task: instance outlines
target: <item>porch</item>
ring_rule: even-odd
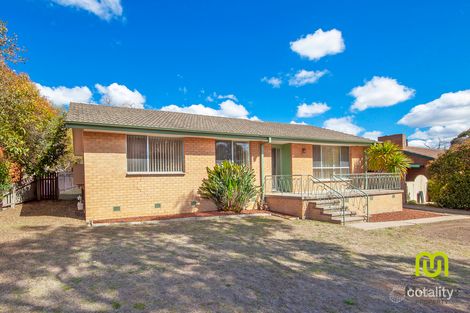
[[[265,204],[273,211],[294,216],[304,219],[311,219],[336,223],[357,222],[368,221],[371,214],[402,211],[402,195],[401,180],[398,174],[384,173],[363,173],[361,174],[353,174],[333,175],[329,180],[319,179],[311,175],[271,175],[265,176],[263,187]]]

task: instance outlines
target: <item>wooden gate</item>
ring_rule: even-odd
[[[59,184],[58,177],[57,173],[49,173],[37,178],[37,200],[59,200]]]

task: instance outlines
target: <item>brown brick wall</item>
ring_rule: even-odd
[[[123,134],[118,134],[91,132],[84,132],[84,141],[85,185],[86,216],[87,220],[92,220],[138,216],[145,216],[215,210],[214,204],[197,196],[197,190],[201,183],[202,179],[206,177],[206,167],[212,167],[215,163],[215,144],[214,139],[184,138],[185,162],[185,175],[127,175],[125,141],[127,137]],[[120,206],[120,212],[113,212],[113,206]],[[191,204],[192,201],[198,201],[198,205],[193,208]],[[160,203],[162,208],[155,208],[155,203]]]
[[[309,144],[291,144],[292,160],[292,175],[313,175],[313,145]]]
[[[393,143],[397,145],[401,148],[403,148],[407,146],[407,142],[406,137],[404,134],[393,134],[395,135],[391,135],[378,137],[378,141],[384,142],[388,142],[386,141]]]
[[[352,146],[354,147],[350,147],[350,169],[351,173],[362,173],[365,171],[364,168],[364,151],[367,147],[356,146]]]

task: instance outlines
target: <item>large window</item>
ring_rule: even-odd
[[[314,177],[323,179],[327,179],[331,178],[335,174],[348,174],[350,165],[349,162],[349,147],[345,146],[337,146],[313,145],[313,173]]]
[[[216,163],[219,164],[226,160],[240,164],[243,164],[249,166],[250,162],[249,153],[249,142],[220,141],[216,141]]]
[[[127,135],[127,171],[130,173],[180,173],[184,172],[184,162],[183,143],[182,139],[167,138],[147,136],[141,136]]]

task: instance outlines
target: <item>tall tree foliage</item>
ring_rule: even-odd
[[[460,143],[454,143],[449,150],[444,153],[431,163],[428,169],[430,175],[429,186],[429,192],[431,200],[444,207],[463,209],[470,209],[470,139],[468,138]],[[461,136],[457,138],[463,138]]]
[[[397,173],[404,177],[410,165],[411,161],[400,149],[398,146],[390,142],[385,142],[381,143],[377,143],[371,146],[366,150],[367,160],[368,169],[372,171],[381,172],[393,173]]]
[[[3,150],[4,158],[10,165],[14,164],[20,168],[22,173],[33,175],[41,174],[54,167],[66,150],[67,142],[66,130],[64,126],[62,114],[51,105],[49,101],[40,95],[38,90],[26,74],[19,74],[8,67],[8,62],[13,63],[24,59],[17,54],[22,51],[16,43],[16,37],[9,37],[5,23],[0,21],[0,146]]]

